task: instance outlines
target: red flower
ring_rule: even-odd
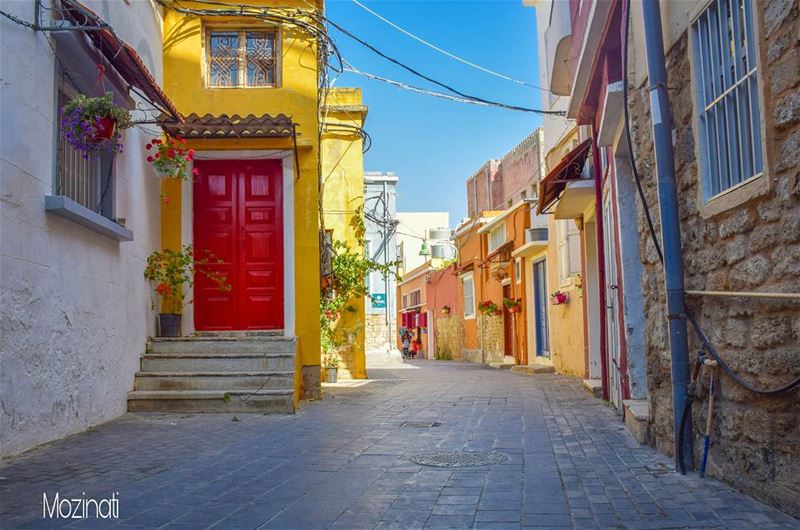
[[[152,163],[154,161],[154,157],[152,156],[148,156],[147,159],[147,161]]]
[[[190,156],[194,156],[195,152],[196,151],[192,148],[191,147],[188,151],[188,153]]]
[[[151,143],[147,143],[146,145],[146,149],[148,150],[152,148],[152,144]]]
[[[152,142],[154,144],[159,145],[163,142],[159,139],[153,139]]]
[[[193,158],[189,155],[188,154],[185,158],[186,161],[191,161],[192,159]]]
[[[178,137],[178,141],[182,143],[186,143],[186,139],[182,137]]]
[[[198,168],[194,168],[192,172],[194,176],[199,176],[200,173]]]
[[[175,150],[173,149],[169,149],[167,153],[167,156],[170,158],[174,158],[175,156]]]
[[[164,199],[164,203],[166,204],[170,204],[171,201],[169,197],[167,196],[165,196]]]
[[[160,153],[158,152],[155,153],[155,157],[156,159],[160,158]]]
[[[169,285],[165,283],[161,283],[157,286],[156,291],[159,295],[172,294],[172,287]]]

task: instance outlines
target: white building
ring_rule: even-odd
[[[0,336],[0,456],[14,455],[37,445],[83,430],[127,412],[127,398],[148,336],[154,332],[155,316],[151,309],[151,287],[143,276],[146,257],[160,246],[160,183],[147,163],[144,145],[153,136],[135,127],[122,132],[123,153],[91,163],[85,162],[58,134],[60,106],[75,92],[95,96],[111,91],[117,104],[132,110],[137,103],[152,107],[128,91],[128,85],[157,87],[162,73],[161,16],[151,3],[97,0],[86,2],[138,56],[153,78],[132,80],[131,73],[140,66],[115,68],[114,58],[105,59],[83,31],[36,31],[5,18],[0,19],[0,114]],[[32,2],[2,2],[2,9],[23,20],[33,23],[35,6]],[[47,20],[40,21],[45,27],[69,22]],[[133,113],[133,119],[143,119],[142,113]]]
[[[401,263],[400,268],[401,273],[407,271],[413,270],[432,258],[450,259],[455,257],[455,248],[449,240],[449,214],[445,212],[397,212],[397,218],[399,222],[396,232],[398,259]],[[420,254],[424,246],[426,253]]]

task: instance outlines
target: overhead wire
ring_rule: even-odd
[[[548,89],[514,78],[492,70],[462,58],[429,42],[397,25],[357,0],[352,0],[354,4],[390,26],[411,38],[436,51],[457,61],[474,68],[499,78],[518,84],[526,86],[549,93]]]

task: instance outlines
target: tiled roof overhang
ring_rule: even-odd
[[[174,105],[159,86],[144,64],[137,52],[113,33],[108,25],[100,17],[76,0],[60,0],[63,8],[63,13],[69,21],[83,28],[90,28],[83,30],[95,47],[100,51],[119,73],[122,78],[131,86],[136,88],[154,105],[177,121],[183,119]]]
[[[293,137],[296,125],[291,118],[283,114],[273,116],[266,114],[259,116],[251,114],[244,117],[234,114],[230,116],[223,114],[216,116],[209,114],[202,116],[192,113],[184,118],[183,123],[165,121],[161,122],[162,128],[169,134],[191,139],[262,138],[278,138]]]
[[[591,147],[591,137],[583,142],[567,154],[562,159],[550,173],[544,178],[540,180],[539,185],[538,203],[536,213],[541,214],[545,212],[559,197],[569,182],[580,179],[588,155]]]

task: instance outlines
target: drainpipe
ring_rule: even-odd
[[[684,409],[687,388],[689,384],[689,364],[687,330],[684,295],[684,285],[680,230],[672,141],[671,111],[667,94],[667,81],[659,0],[643,0],[643,15],[653,133],[657,178],[668,317],[673,403],[673,421],[675,464],[678,470],[678,456],[682,451],[689,468],[693,468],[693,458],[691,428],[691,409],[685,427],[683,448],[678,446],[679,434],[681,423],[681,413]]]
[[[599,300],[599,338],[601,369],[601,392],[603,400],[609,400],[609,363],[607,347],[607,299],[605,275],[605,269],[603,207],[603,181],[600,155],[597,143],[597,129],[593,123],[592,128],[592,146],[593,168],[595,187],[595,217],[596,235]]]

